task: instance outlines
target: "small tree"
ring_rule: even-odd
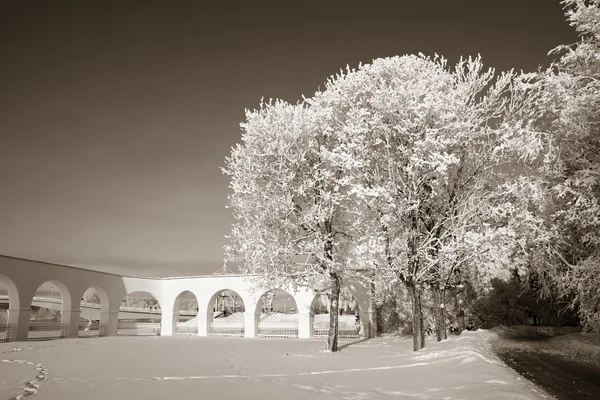
[[[232,244],[226,247],[227,259],[241,262],[241,271],[255,277],[255,284],[264,287],[277,287],[292,284],[309,286],[327,294],[330,301],[330,325],[326,349],[333,352],[338,351],[338,321],[340,293],[344,276],[352,273],[352,242],[356,235],[362,213],[355,206],[352,176],[349,172],[354,166],[344,149],[344,137],[322,125],[318,117],[319,111],[305,104],[291,105],[280,100],[261,105],[259,110],[246,112],[246,122],[242,124],[242,143],[234,147],[223,171],[231,177],[230,186],[229,205],[237,222],[233,225],[230,237]]]

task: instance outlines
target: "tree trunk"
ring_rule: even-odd
[[[456,293],[455,296],[455,308],[457,311],[457,325],[458,335],[462,334],[462,333],[466,328],[465,318],[465,314],[463,306],[463,301],[461,297],[460,293]]]
[[[342,281],[341,277],[335,273],[331,273],[331,288],[329,292],[330,307],[329,312],[330,320],[326,351],[334,352],[338,352],[338,332],[339,310],[339,304]]]
[[[440,294],[439,288],[433,285],[431,287],[434,306],[435,326],[436,338],[438,342],[442,340],[443,336],[441,326],[441,309],[440,307],[441,303]]]
[[[464,309],[463,311],[462,308],[459,310],[458,317],[458,332],[460,336],[465,329],[465,318]]]
[[[424,317],[422,309],[421,293],[422,292],[418,291],[418,298],[419,310],[420,334],[420,349],[423,349],[425,346],[425,332],[424,321]]]
[[[423,317],[421,299],[421,295],[415,285],[411,284],[408,287],[412,302],[413,320],[413,350],[418,351],[424,348],[425,346],[424,318]]]
[[[446,294],[444,290],[441,290],[440,293],[442,303],[441,306],[441,325],[443,336],[444,341],[448,338],[447,319],[446,299]]]
[[[435,318],[436,338],[438,342],[447,338],[446,317],[445,302],[444,304],[445,293],[437,285],[433,285],[431,289],[432,289],[435,311]]]

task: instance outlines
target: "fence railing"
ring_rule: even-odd
[[[347,339],[355,339],[360,338],[361,328],[359,323],[355,325],[338,325],[338,338]],[[314,324],[313,327],[313,337],[317,338],[328,337],[329,328],[325,326]]]
[[[6,342],[10,341],[10,336],[12,328],[12,324],[0,324],[0,342]]]
[[[27,340],[31,341],[38,340],[42,340],[61,339],[67,336],[68,328],[68,324],[64,323],[54,322],[49,322],[31,321],[29,325],[28,334]]]
[[[298,323],[258,323],[258,336],[261,337],[298,338]]]
[[[150,323],[128,322],[123,322],[119,321],[118,326],[118,335],[132,336],[156,336],[160,335],[161,325],[160,323]]]
[[[244,324],[224,323],[217,323],[211,322],[209,329],[209,336],[219,336],[240,337],[244,336],[245,329]]]

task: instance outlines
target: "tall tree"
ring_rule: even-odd
[[[352,272],[352,242],[362,218],[361,210],[355,207],[352,175],[348,172],[354,167],[344,148],[343,138],[336,132],[321,124],[318,111],[305,104],[291,105],[280,100],[261,105],[258,110],[246,112],[246,120],[242,125],[242,143],[237,145],[227,159],[224,173],[230,176],[229,205],[236,220],[230,235],[231,243],[226,249],[228,259],[240,262],[242,271],[256,277],[258,286],[306,285],[328,293],[330,308],[330,325],[326,349],[333,352],[338,351],[338,321],[340,294],[344,277]]]
[[[376,235],[380,273],[387,273],[389,281],[400,281],[412,295],[414,350],[424,348],[422,293],[427,286],[435,291],[438,309],[443,308],[443,287],[453,269],[486,252],[482,242],[489,242],[494,225],[490,223],[490,209],[496,210],[494,194],[497,186],[521,174],[515,165],[535,156],[540,149],[540,140],[525,122],[530,120],[527,91],[512,72],[496,75],[493,69],[484,70],[481,58],[462,60],[451,70],[442,57],[404,56],[376,60],[372,63],[333,77],[328,83],[325,91],[309,101],[327,112],[324,118],[331,131],[339,132],[346,137],[346,151],[356,163],[351,171],[357,178],[356,192],[362,192],[357,197],[375,218],[376,224],[363,225],[363,233]],[[477,245],[465,245],[474,239],[479,241]]]
[[[558,289],[565,298],[572,298],[572,306],[578,306],[584,328],[600,332],[600,0],[564,0],[567,21],[580,33],[580,39],[576,44],[559,46],[550,53],[562,55],[548,70],[526,76],[533,91],[537,92],[537,117],[535,121],[537,130],[545,133],[545,156],[539,161],[538,172],[546,187],[550,200],[548,206],[541,210],[546,217],[545,226],[555,233],[551,240],[539,248],[531,263],[534,274],[545,286],[547,295],[552,290]]]

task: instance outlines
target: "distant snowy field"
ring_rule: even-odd
[[[417,353],[411,351],[411,338],[382,337],[365,341],[345,341],[339,354],[323,352],[323,342],[315,340],[280,340],[188,337],[120,337],[76,339],[42,342],[1,343],[0,349],[0,398],[11,398],[30,393],[43,400],[86,399],[221,399],[343,399],[347,400],[378,399],[495,399],[519,400],[550,399],[548,395],[504,365],[490,350],[489,340],[496,337],[493,332],[469,332],[441,343],[429,340],[426,349]]]

